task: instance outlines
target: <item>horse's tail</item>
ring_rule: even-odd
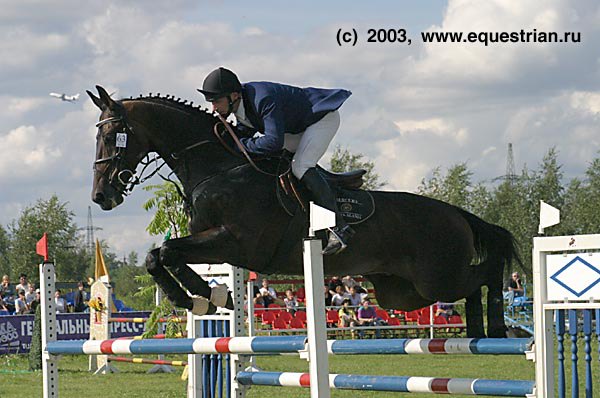
[[[509,266],[515,261],[523,271],[524,267],[519,254],[518,245],[512,233],[501,226],[489,223],[485,221],[473,214],[459,208],[461,214],[470,226],[473,233],[475,249],[477,256],[476,263],[482,263],[489,259],[501,261],[502,269]]]

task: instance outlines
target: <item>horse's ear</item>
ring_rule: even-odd
[[[117,105],[117,104],[110,96],[105,89],[101,86],[97,85],[96,88],[97,89],[100,96],[101,101],[110,109],[115,109]]]
[[[86,90],[86,92],[96,106],[102,110],[106,107],[100,98],[95,96],[93,93],[88,90]]]

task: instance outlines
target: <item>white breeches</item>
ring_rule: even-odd
[[[299,180],[309,168],[315,167],[317,163],[324,154],[336,133],[340,124],[340,116],[338,111],[334,111],[327,114],[315,124],[309,126],[304,132],[297,134],[284,134],[284,149],[285,149],[295,154],[292,161],[292,172]]]

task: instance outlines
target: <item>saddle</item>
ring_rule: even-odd
[[[363,177],[366,173],[366,170],[360,169],[342,173],[333,173],[317,165],[318,172],[327,180],[335,194],[338,207],[342,215],[348,224],[358,224],[367,220],[375,211],[374,201],[370,192],[359,189],[363,184]],[[291,173],[287,173],[279,177],[278,190],[277,190],[279,202],[286,212],[292,216],[300,209],[302,212],[306,213],[308,208],[308,203],[311,198],[310,192],[304,188],[302,183]]]

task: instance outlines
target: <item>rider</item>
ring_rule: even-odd
[[[312,193],[316,203],[336,213],[336,226],[330,229],[328,243],[322,253],[326,255],[336,254],[345,249],[349,240],[354,232],[343,218],[336,205],[335,195],[328,183],[316,169],[317,162],[323,156],[339,127],[340,121],[338,109],[351,94],[348,90],[340,89],[302,88],[271,82],[249,82],[242,85],[235,73],[225,68],[221,67],[208,74],[203,83],[202,89],[198,89],[213,106],[213,109],[225,118],[232,113],[236,116],[238,130],[246,137],[240,139],[248,153],[260,155],[273,155],[285,149],[295,154],[292,161],[292,172]],[[263,135],[252,136],[257,131]]]

